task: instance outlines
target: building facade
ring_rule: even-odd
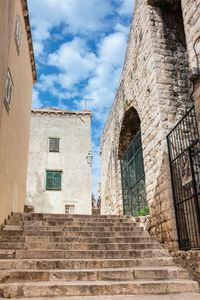
[[[0,79],[0,158],[0,224],[13,211],[22,212],[24,207],[26,187],[26,180],[28,157],[28,150],[31,106],[32,100],[32,93],[33,83],[37,82],[35,63],[31,35],[28,11],[27,0],[2,0],[0,4]]]
[[[91,121],[92,113],[88,111],[78,112],[59,110],[51,108],[43,108],[36,110],[32,110],[31,119],[28,172],[27,181],[26,204],[34,206],[36,212],[71,214],[91,214],[92,210],[91,196],[92,190],[91,165],[87,163],[86,157],[91,151]]]
[[[200,39],[200,9],[198,1],[178,0],[149,0],[142,1],[136,0],[124,65],[113,105],[107,120],[101,140],[101,152],[102,182],[101,193],[102,201],[101,208],[103,214],[121,214],[142,215],[150,214],[149,232],[162,244],[170,249],[200,247],[200,230],[199,209],[200,203],[199,186],[200,182],[199,173],[199,141],[197,128],[200,127],[199,107],[200,103],[199,79]],[[175,126],[173,134],[168,135]]]

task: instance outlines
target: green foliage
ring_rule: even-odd
[[[140,209],[140,216],[144,216],[149,215],[149,209],[150,208],[146,207],[142,209]]]
[[[129,104],[127,98],[124,102],[124,113],[126,111],[127,107]]]
[[[149,215],[150,211],[149,213],[149,207],[147,207],[140,209],[140,210],[139,214],[138,211],[134,211],[132,214],[134,217],[139,216],[144,216]]]

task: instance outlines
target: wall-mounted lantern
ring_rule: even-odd
[[[90,151],[89,151],[86,157],[87,163],[90,165],[92,165],[92,155]]]
[[[92,165],[92,157],[93,159],[92,152],[98,153],[96,154],[101,155],[101,152],[97,151],[89,151],[86,157],[87,163],[90,165]]]

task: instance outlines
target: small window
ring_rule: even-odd
[[[22,38],[22,29],[20,17],[17,15],[16,19],[15,34],[15,38],[17,49],[18,55],[20,55],[21,44]]]
[[[61,171],[47,171],[46,174],[46,190],[61,190]]]
[[[74,214],[74,212],[75,206],[73,205],[65,205],[65,214]]]
[[[58,138],[49,138],[49,152],[59,152],[59,145],[60,139]]]
[[[9,111],[10,108],[12,95],[13,83],[11,75],[9,68],[8,71],[6,81],[5,94],[5,98],[4,96],[6,106]]]

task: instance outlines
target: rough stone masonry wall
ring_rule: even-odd
[[[184,23],[185,33],[186,37],[189,60],[190,76],[194,68],[198,68],[197,62],[193,46],[195,41],[200,35],[200,0],[182,0],[182,8]],[[188,251],[175,251],[171,253],[175,257],[176,261],[189,271],[191,278],[196,280],[200,283],[200,251],[194,250]],[[197,119],[199,127],[199,133],[200,131],[200,78],[197,77],[194,81],[194,93],[195,107]],[[196,44],[196,48],[200,64],[200,40]]]
[[[200,72],[200,0],[182,0],[182,7],[184,22],[185,32],[186,36],[189,59],[190,71],[195,70],[196,68],[197,74],[199,70]],[[195,106],[197,119],[199,127],[199,133],[200,131],[200,77],[200,73],[194,81],[194,92]],[[198,56],[199,64],[197,63],[197,59],[195,55],[194,47],[194,43],[197,38],[199,40],[196,44],[196,51]]]
[[[111,110],[102,136],[101,145],[102,157],[101,161],[102,169],[102,213],[109,214],[122,214],[123,210],[120,167],[120,162],[118,158],[119,140],[121,128],[124,117],[131,107],[135,108],[140,118],[141,124],[142,140],[146,182],[147,198],[151,213],[150,231],[157,239],[161,243],[172,249],[177,246],[177,238],[169,169],[166,135],[174,126],[192,104],[189,96],[190,90],[188,58],[186,49],[181,10],[163,10],[158,7],[147,5],[147,1],[137,0],[135,6],[126,55],[123,69],[114,102]]]

